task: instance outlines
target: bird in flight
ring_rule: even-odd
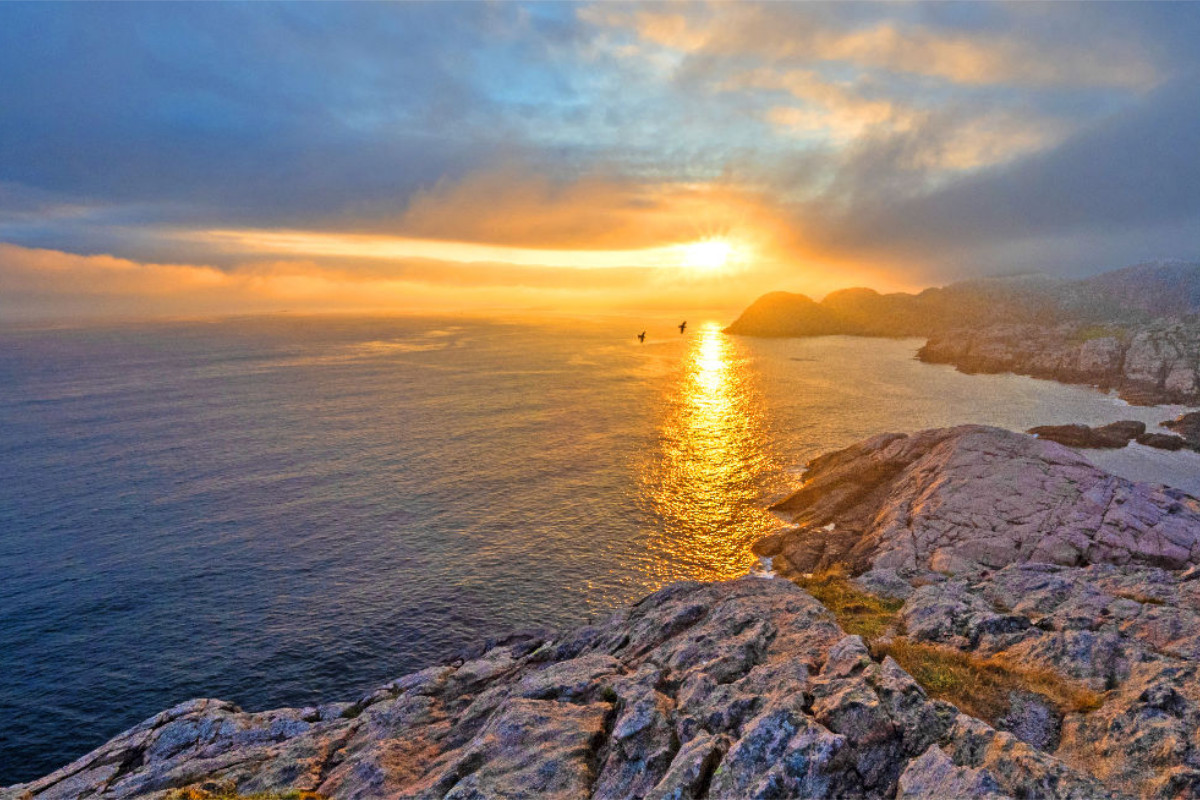
[[[639,334],[638,334],[636,338],[638,338],[639,342],[644,342],[645,337],[647,332],[643,331]]]
[[[679,324],[679,330],[681,334],[683,334],[685,330],[687,323],[688,322],[684,321]]]

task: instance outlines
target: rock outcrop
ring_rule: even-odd
[[[967,373],[1017,373],[1069,383],[1085,383],[1118,390],[1123,398],[1134,404],[1189,403],[1200,401],[1200,322],[1178,320],[1163,320],[1136,326],[1100,328],[1076,322],[1055,325],[1017,324],[954,329],[933,336],[917,353],[924,362],[952,364]]]
[[[1022,674],[1042,674],[1053,682],[1075,680],[1102,694],[1101,706],[1086,713],[1064,713],[1035,694],[1013,699],[1008,714],[994,723],[1028,744],[1097,779],[1115,795],[1146,798],[1192,798],[1200,796],[1200,514],[1200,501],[1174,489],[1128,482],[1098,470],[1073,451],[1055,443],[992,428],[967,426],[916,433],[882,435],[812,461],[803,488],[775,507],[803,524],[757,544],[783,573],[793,575],[836,564],[851,564],[859,574],[852,581],[865,592],[903,600],[895,627],[907,642],[949,648],[987,663],[1018,665]],[[995,793],[996,788],[968,772],[958,771],[944,783],[946,796]],[[931,780],[946,763],[931,750],[923,756],[924,780]],[[910,787],[902,780],[898,797]]]
[[[1187,446],[1186,440],[1179,436],[1171,434],[1151,433],[1144,433],[1136,438],[1137,443],[1153,448],[1171,451],[1177,451],[1183,449]]]
[[[1094,427],[1081,424],[1050,425],[1031,428],[1026,432],[1042,439],[1052,441],[1074,448],[1087,449],[1120,449],[1134,441],[1144,446],[1171,451],[1176,451],[1186,448],[1200,451],[1200,411],[1182,415],[1174,420],[1164,421],[1161,425],[1166,428],[1183,432],[1185,436],[1147,431],[1145,423],[1133,420],[1125,420]]]
[[[1028,433],[1044,439],[1075,448],[1091,448],[1112,449],[1123,448],[1146,433],[1146,425],[1139,421],[1126,420],[1095,427],[1078,424],[1039,426],[1029,429]]]
[[[194,700],[157,715],[45,779],[0,791],[0,799],[161,797],[168,789],[190,786],[234,787],[241,793],[288,789],[311,790],[332,798],[698,798],[932,797],[982,787],[996,797],[1088,798],[1107,796],[1100,784],[1060,760],[929,697],[893,660],[874,661],[859,636],[846,636],[823,605],[787,581],[746,578],[721,584],[675,584],[598,624],[560,636],[512,636],[466,658],[400,678],[350,704],[250,713],[218,700]]]
[[[939,644],[1085,682],[1105,695],[1100,709],[1056,720],[1036,719],[1049,730],[1044,746],[1062,760],[1087,771],[1116,793],[1147,798],[1200,797],[1200,579],[1200,569],[1182,573],[1146,568],[1096,565],[1080,569],[1028,562],[1008,566],[994,573],[931,582],[914,589],[900,613],[908,636],[917,641]]]
[[[1200,563],[1200,501],[1176,489],[1131,482],[1102,471],[1075,452],[1056,443],[995,428],[964,426],[911,434],[884,434],[816,459],[809,465],[803,488],[773,507],[800,525],[757,545],[760,553],[776,557],[776,564],[785,571],[806,572],[835,563],[846,563],[859,572],[877,568],[959,573],[996,569],[1015,563],[1036,562],[1074,566],[1100,563],[1137,564],[1177,569]]]
[[[1188,412],[1172,420],[1161,422],[1162,427],[1175,431],[1184,441],[1188,447],[1200,451],[1200,412]]]

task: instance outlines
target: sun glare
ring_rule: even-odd
[[[683,264],[688,267],[705,270],[716,270],[724,267],[728,264],[733,253],[733,246],[728,242],[721,239],[707,239],[693,244],[685,245],[683,253]]]

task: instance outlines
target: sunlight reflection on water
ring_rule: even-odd
[[[769,444],[764,421],[764,408],[749,357],[741,342],[725,335],[716,323],[705,323],[692,338],[677,380],[672,384],[660,428],[660,452],[644,463],[641,477],[645,496],[663,523],[653,534],[653,550],[660,556],[654,572],[664,581],[678,578],[683,574],[703,580],[729,579],[746,573],[755,561],[748,547],[754,540],[779,527],[778,520],[754,504],[762,495],[761,475],[779,472],[779,463]]]

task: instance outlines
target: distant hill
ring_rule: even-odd
[[[1076,281],[1064,281],[1038,276],[971,280],[916,293],[881,294],[865,287],[835,291],[819,302],[799,293],[775,292],[760,297],[725,330],[731,333],[756,336],[784,337],[844,334],[875,336],[931,336],[955,329],[1009,323],[1052,324],[1063,322],[1141,323],[1155,319],[1200,314],[1200,263],[1175,261],[1142,264]]]
[[[1154,261],[1100,274],[1084,280],[1064,285],[1059,292],[1060,303],[1067,313],[1094,320],[1141,321],[1166,317],[1180,317],[1200,312],[1200,263],[1180,261]]]

